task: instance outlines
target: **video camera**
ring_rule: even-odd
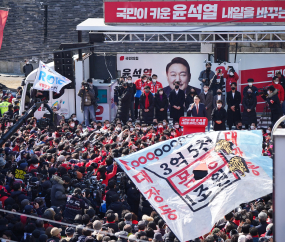
[[[126,174],[123,172],[119,172],[117,173],[116,186],[120,189],[116,192],[119,194],[120,198],[120,200],[124,199],[125,200],[127,199],[127,195],[125,193],[125,188],[126,178]]]
[[[50,124],[51,120],[48,118],[42,118],[38,120],[37,123],[38,128],[42,130],[42,129],[46,129]]]
[[[85,90],[88,91],[90,90],[90,85],[86,82],[82,82],[82,86],[84,86]]]
[[[261,87],[263,88],[258,88],[258,92],[257,90],[256,96],[263,95],[267,96],[267,88],[265,87]]]

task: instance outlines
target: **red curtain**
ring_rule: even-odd
[[[8,15],[8,11],[2,10],[0,10],[0,50],[2,45],[3,35],[4,29]]]

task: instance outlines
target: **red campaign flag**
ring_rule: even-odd
[[[0,49],[1,49],[3,37],[4,29],[8,15],[8,11],[2,10],[0,10]]]

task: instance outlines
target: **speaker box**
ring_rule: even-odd
[[[61,58],[57,58],[59,59],[54,59],[54,62],[55,66],[59,66],[63,64],[63,59]]]
[[[104,34],[102,33],[96,33],[90,32],[89,35],[89,43],[104,42],[105,38]]]
[[[71,58],[72,60],[72,51],[64,51],[63,54],[63,58]]]
[[[62,52],[54,52],[54,59],[61,59],[62,57]]]
[[[63,66],[61,65],[55,65],[54,68],[55,71],[61,74],[63,74],[64,70],[63,71]]]
[[[72,58],[64,58],[63,60],[63,64],[68,65],[70,65],[71,64],[72,66],[73,60]]]

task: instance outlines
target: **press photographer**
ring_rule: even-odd
[[[271,118],[272,126],[274,126],[274,125],[278,119],[282,116],[282,110],[278,96],[278,90],[273,87],[275,86],[272,85],[267,88],[267,95],[262,94],[261,97],[268,103],[271,113]]]
[[[82,82],[82,86],[78,93],[78,96],[81,97],[81,110],[84,114],[84,119],[86,127],[89,127],[90,124],[89,123],[90,115],[91,117],[91,118],[95,123],[96,119],[95,114],[97,106],[97,101],[95,97],[95,93],[93,88],[91,88],[89,83],[85,82]]]
[[[201,89],[202,91],[204,86],[206,83],[209,87],[210,84],[210,80],[215,76],[215,74],[211,69],[212,64],[209,62],[207,62],[206,65],[206,70],[201,71],[199,77],[200,78],[198,78],[201,83]]]

